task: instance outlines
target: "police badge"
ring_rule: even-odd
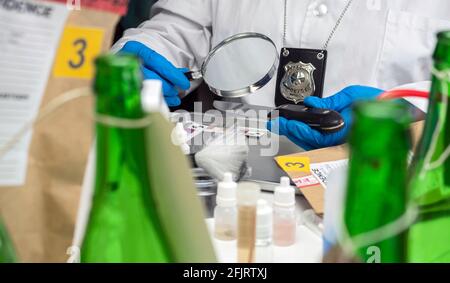
[[[275,95],[275,104],[278,106],[285,104],[301,104],[307,96],[315,96],[322,97],[327,57],[327,51],[325,50],[302,49],[294,48],[283,48],[280,58],[280,64],[278,69],[276,94]]]
[[[284,66],[285,72],[284,76],[282,79],[279,87],[282,95],[288,100],[292,101],[296,104],[302,101],[307,97],[313,95],[315,91],[315,84],[313,74],[316,69],[311,63],[307,64],[300,61],[297,63],[290,62]]]

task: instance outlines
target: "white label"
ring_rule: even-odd
[[[293,179],[293,181],[298,188],[304,188],[320,184],[319,182],[314,176],[310,175],[309,176],[303,177],[301,177]]]
[[[318,163],[310,164],[311,172],[313,175],[324,188],[326,188],[329,174],[334,170],[338,168],[348,166],[348,161],[346,158],[345,160],[341,160],[330,162]]]
[[[58,45],[61,33],[68,15],[68,11],[65,5],[41,1],[23,0],[17,2],[22,4],[14,5],[13,0],[9,6],[0,1],[0,149],[29,121],[37,115],[42,97],[44,92]],[[4,156],[0,156],[0,186],[19,186],[25,183],[29,147],[32,134],[28,133],[10,150]]]
[[[239,127],[238,130],[238,132],[243,134],[247,137],[260,138],[266,135],[267,135],[268,131],[265,129],[252,128],[244,127]]]

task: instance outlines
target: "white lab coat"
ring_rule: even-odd
[[[324,96],[329,96],[349,85],[357,84],[389,89],[407,84],[411,87],[419,88],[420,82],[429,81],[432,62],[431,58],[436,41],[436,32],[443,30],[450,30],[450,0],[355,0],[349,10],[328,47],[329,52],[324,91]],[[284,0],[159,0],[151,12],[155,15],[151,20],[144,22],[139,28],[127,30],[124,36],[112,49],[117,50],[126,42],[132,40],[140,41],[161,54],[177,66],[198,70],[211,48],[227,37],[238,33],[251,31],[261,33],[270,37],[281,50],[283,42]],[[318,48],[322,47],[348,0],[288,0],[287,25],[287,47]],[[246,103],[269,106],[274,106],[275,77],[269,84],[255,93],[243,98]],[[323,4],[322,11],[327,7],[328,12],[324,14],[317,13],[319,4]]]

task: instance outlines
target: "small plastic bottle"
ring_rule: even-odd
[[[171,137],[174,144],[179,146],[184,154],[186,155],[190,154],[190,147],[187,143],[188,136],[186,132],[182,123],[177,123],[175,127],[172,132],[172,136]]]
[[[259,199],[257,205],[256,235],[255,263],[271,263],[273,260],[272,233],[273,227],[273,209],[266,200]]]
[[[257,201],[257,206],[256,239],[256,246],[267,246],[272,244],[272,240],[273,218],[273,209],[266,200],[261,199]]]
[[[233,177],[231,173],[225,173],[223,181],[218,183],[218,189],[217,193],[216,200],[217,205],[214,210],[215,228],[214,233],[215,237],[219,240],[228,241],[235,240],[237,235],[237,217],[236,194],[237,183],[233,182]]]
[[[290,184],[290,179],[287,177],[282,177],[280,181],[280,186],[276,187],[274,197],[273,239],[274,245],[286,247],[295,244],[296,240],[296,223],[295,200],[295,190]]]

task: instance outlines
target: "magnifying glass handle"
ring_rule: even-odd
[[[188,71],[190,72],[185,72],[184,74],[189,81],[192,81],[200,79],[203,77],[201,72],[199,71]]]
[[[193,81],[201,79],[203,77],[201,71],[188,71],[183,73],[185,76],[189,81]],[[179,94],[180,98],[184,98],[187,94],[187,92],[180,89],[178,89]]]

